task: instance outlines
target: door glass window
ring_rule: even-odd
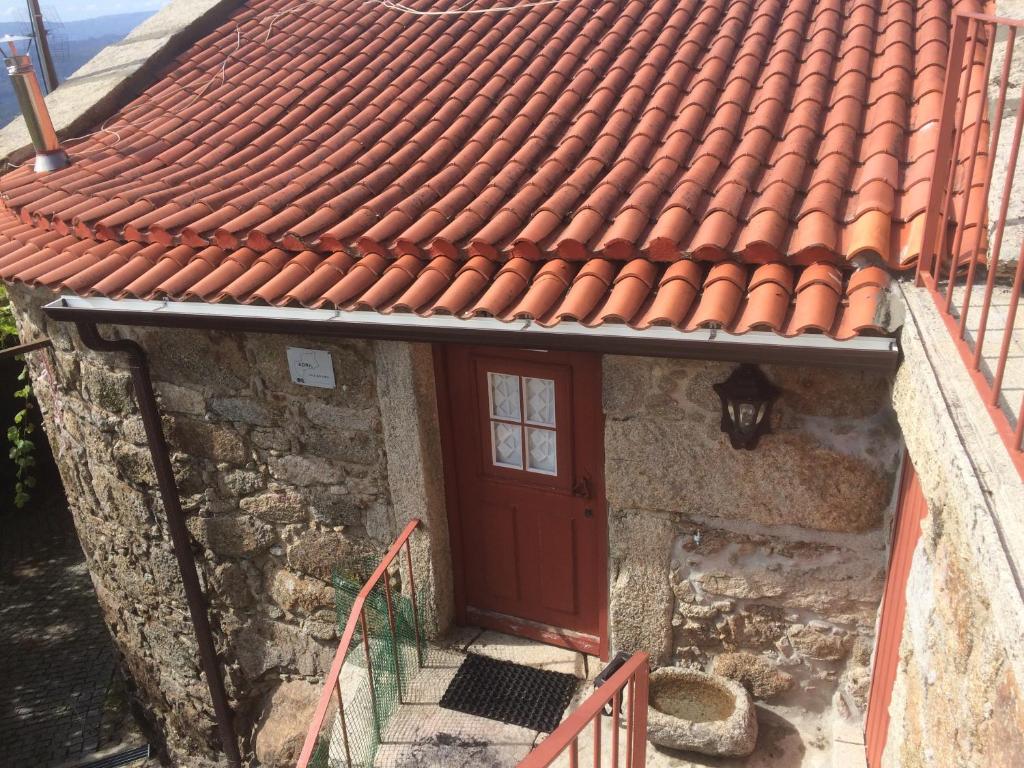
[[[557,449],[555,391],[554,380],[534,377],[521,377],[510,374],[488,372],[490,427],[493,463],[497,466],[557,476]]]
[[[524,377],[526,423],[555,427],[555,394],[554,381],[550,379]]]
[[[554,475],[557,469],[556,446],[556,434],[554,430],[531,427],[526,427],[527,439],[527,470]]]
[[[520,417],[520,377],[513,375],[498,373],[488,373],[490,388],[490,399],[491,417],[519,421]]]
[[[522,430],[521,426],[491,420],[492,431],[493,459],[495,465],[505,467],[523,469],[522,456]]]

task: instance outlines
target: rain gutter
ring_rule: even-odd
[[[540,349],[584,351],[613,354],[743,362],[788,364],[855,368],[891,372],[897,367],[900,353],[896,339],[889,336],[860,336],[840,341],[814,332],[787,338],[773,332],[752,331],[738,336],[714,328],[684,332],[658,325],[640,331],[623,324],[604,324],[593,327],[564,321],[549,327],[524,319],[504,321],[488,317],[464,319],[443,315],[424,317],[406,312],[386,314],[370,311],[351,311],[246,305],[65,296],[43,307],[48,315],[58,321],[156,327],[357,338],[422,342],[443,342]]]
[[[198,647],[201,666],[210,692],[223,752],[232,768],[240,768],[241,760],[220,664],[216,652],[205,599],[201,587],[169,454],[168,448],[155,398],[145,352],[132,340],[111,340],[101,337],[94,322],[80,321],[75,324],[82,342],[93,351],[126,354],[133,385],[155,470],[158,488],[165,512],[174,554],[177,561]]]

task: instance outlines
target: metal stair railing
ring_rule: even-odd
[[[379,701],[382,674],[393,675],[397,696],[400,701],[403,681],[396,602],[387,571],[405,549],[409,580],[409,590],[418,664],[422,665],[422,644],[410,542],[411,535],[420,524],[420,519],[413,519],[405,527],[357,594],[353,602],[335,655],[297,763],[297,768],[308,768],[312,765],[337,765],[353,768],[364,763],[353,754],[355,747],[351,724],[347,715],[341,678],[354,641],[359,635],[365,657],[365,680],[369,691],[374,747],[379,740],[386,711]],[[387,628],[391,634],[386,654],[370,647],[379,642],[371,633],[374,603],[368,601],[380,585],[383,586]],[[393,660],[393,670],[375,670],[375,662],[382,658]],[[323,733],[333,703],[336,707],[332,723],[338,732]],[[372,749],[369,758],[372,763]]]
[[[589,725],[592,731],[593,767],[599,768],[603,766],[602,737],[602,717],[605,707],[611,705],[611,724],[609,758],[611,768],[643,768],[646,763],[647,728],[649,679],[649,656],[644,653],[636,653],[599,687],[554,731],[518,764],[518,768],[548,768],[568,749],[569,768],[579,768],[579,737]],[[625,739],[620,738],[620,721],[623,699],[626,705],[625,720]],[[620,762],[620,752],[624,754],[624,760]]]

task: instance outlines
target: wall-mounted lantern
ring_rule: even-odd
[[[754,364],[742,364],[734,370],[726,380],[713,386],[721,401],[722,414],[721,429],[728,434],[733,448],[751,450],[755,448],[761,435],[768,431],[770,411],[779,391]]]

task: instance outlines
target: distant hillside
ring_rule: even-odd
[[[152,15],[152,11],[118,14],[60,23],[52,26],[51,35],[77,41],[87,40],[93,38],[115,36],[120,39],[127,35],[130,31]],[[0,34],[27,34],[31,31],[28,22],[0,22]]]
[[[136,27],[152,15],[152,11],[112,15],[51,25],[50,41],[58,76],[62,82],[105,47],[121,40]],[[18,114],[18,106],[12,89],[5,74],[0,73],[0,79],[6,81],[0,85],[0,125],[4,125]],[[26,22],[1,22],[0,34],[30,35],[32,27]],[[36,59],[37,72],[40,65]]]

